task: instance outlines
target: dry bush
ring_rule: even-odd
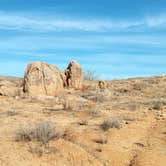
[[[108,88],[106,89],[97,89],[96,91],[96,89],[92,91],[82,94],[81,97],[86,98],[84,99],[90,100],[94,102],[103,103],[101,102],[109,101],[111,97],[111,93],[112,94]]]
[[[63,131],[58,128],[54,126],[52,122],[44,121],[35,125],[31,124],[26,125],[28,126],[21,127],[18,131],[17,129],[16,136],[16,141],[26,141],[28,142],[27,144],[29,148],[29,152],[37,154],[39,156],[41,156],[45,154],[48,154],[56,152],[56,148],[54,147],[50,147],[49,142],[50,141],[54,139],[58,139],[62,137],[63,137],[64,134]],[[29,140],[30,141],[35,141],[30,143],[29,144]]]
[[[32,154],[36,154],[40,157],[44,155],[44,154],[48,154],[55,153],[58,151],[55,147],[45,146],[38,145],[33,147],[34,146],[29,145],[29,152],[34,153]]]
[[[162,108],[162,103],[160,102],[154,102],[152,108],[152,109],[157,110],[161,110]]]
[[[80,98],[81,99],[77,98],[79,99],[74,98],[76,99],[67,99],[62,102],[63,108],[64,110],[69,111],[82,111],[87,110],[91,109],[90,110],[94,108],[95,103],[92,101],[90,101],[86,99]]]
[[[110,98],[111,94],[109,90],[105,89],[106,90],[100,90],[95,93],[97,94],[94,94],[94,97],[95,101],[100,103],[105,102],[110,100]]]
[[[93,81],[98,79],[99,77],[100,76],[96,75],[95,71],[91,70],[87,70],[84,74],[84,79],[86,80]]]
[[[19,113],[14,110],[10,110],[6,112],[7,116],[15,116],[19,114]]]
[[[87,110],[87,112],[89,116],[92,116],[92,118],[96,117],[100,117],[101,115],[98,109],[96,108],[98,107],[95,107],[92,109]]]
[[[32,130],[31,125],[27,126],[21,127],[16,131],[15,137],[15,140],[18,141],[32,141],[33,137],[32,139],[33,132],[33,128]]]
[[[136,121],[136,118],[127,116],[123,116],[123,120],[126,121],[131,121],[129,122],[133,121]]]
[[[162,109],[166,104],[166,103],[165,99],[159,99],[159,98],[155,100],[151,100],[143,103],[145,106],[149,107],[149,110],[162,110]]]
[[[111,128],[111,125],[109,120],[107,120],[103,121],[103,122],[100,126],[100,127],[103,131],[107,131],[108,130]]]
[[[25,127],[25,126],[20,128],[16,133],[16,141],[31,141],[35,140],[41,142],[42,144],[46,144],[51,140],[56,138],[57,139],[59,138],[64,134],[59,131],[61,130],[56,129],[53,124],[53,123],[46,121],[44,121],[39,123],[38,124],[34,126],[36,127],[31,127],[34,125],[30,124],[29,125]]]
[[[114,116],[111,120],[107,120],[103,121],[103,122],[100,126],[100,128],[104,131],[106,131],[110,129],[111,128],[115,128],[120,129],[122,127],[123,121],[123,117],[119,116],[115,117]]]
[[[64,100],[62,104],[64,109],[65,110],[70,111],[74,111],[78,109],[78,106],[76,102],[77,101],[71,100],[65,99],[67,100]]]
[[[19,112],[17,112],[14,110],[7,110],[9,111],[0,112],[0,115],[13,116],[19,115]]]

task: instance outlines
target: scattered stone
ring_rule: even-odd
[[[98,84],[99,89],[105,89],[106,87],[106,82],[104,81],[99,81]]]

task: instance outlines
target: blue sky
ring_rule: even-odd
[[[64,70],[70,60],[74,59],[80,62],[85,70],[92,69],[103,79],[109,79],[157,75],[166,74],[166,0],[141,0],[137,1],[129,0],[27,0],[0,0],[0,75],[4,75],[23,76],[25,68],[29,62],[36,61],[45,61],[55,65]]]

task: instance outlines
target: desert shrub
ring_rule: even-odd
[[[99,76],[97,75],[96,75],[95,71],[88,69],[90,70],[87,70],[84,74],[84,79],[87,80],[91,81],[96,80],[97,80]]]
[[[40,157],[44,155],[45,154],[49,154],[58,152],[56,151],[58,150],[54,147],[44,146],[44,147],[40,145],[38,146],[34,146],[36,147],[29,146],[29,152],[34,153],[32,154],[36,154]]]
[[[110,129],[111,128],[115,128],[120,129],[122,127],[123,119],[121,116],[116,116],[118,117],[114,117],[110,120],[107,120],[103,121],[103,122],[100,126],[100,128],[104,131],[106,131]]]
[[[7,116],[15,116],[19,114],[19,113],[14,110],[10,110],[6,112]]]
[[[105,97],[106,97],[104,93],[102,92],[97,92],[96,97],[95,98],[97,102],[104,102],[105,101]]]
[[[136,118],[125,116],[123,118],[124,121],[136,121]]]
[[[35,140],[41,142],[42,144],[46,144],[47,143],[51,140],[55,138],[59,139],[62,135],[62,133],[56,129],[52,123],[50,122],[44,121],[42,122],[41,122],[35,125],[35,127],[31,127],[34,125],[30,124],[28,126],[20,128],[16,133],[16,141],[31,141]]]
[[[82,95],[81,97],[82,97],[88,100],[95,102],[101,102],[108,101],[109,100],[111,96],[111,92],[107,89],[99,89],[97,90],[91,91]]]
[[[1,111],[0,115],[13,116],[19,115],[19,112],[17,112],[14,110],[10,110],[2,112]]]
[[[50,122],[44,121],[45,122],[40,122],[33,131],[33,136],[35,140],[36,138],[36,140],[41,142],[45,144],[46,143],[47,143],[51,140],[55,138],[60,138],[61,134],[60,132],[55,129],[54,125]]]
[[[101,103],[107,101],[109,101],[110,97],[110,93],[109,90],[100,90],[96,92],[95,97],[95,101]]]
[[[149,108],[149,110],[159,110],[163,109],[166,105],[166,102],[165,98],[159,98],[152,100],[144,103],[144,105],[148,106]]]
[[[85,111],[87,115],[92,118],[99,117],[101,116],[101,111],[100,113],[99,108],[95,102],[93,102],[93,104],[91,106],[87,107],[83,110],[85,110],[84,113]]]
[[[95,107],[93,109],[89,109],[88,112],[90,116],[95,117],[99,117],[100,115],[100,114],[99,110]]]
[[[23,126],[25,127],[21,127],[17,130],[15,136],[16,134],[15,138],[16,136],[15,140],[18,141],[31,141],[32,139],[33,131],[31,127],[32,126]]]
[[[77,97],[79,98],[76,98],[66,99],[62,101],[63,110],[68,111],[83,111],[89,109],[93,109],[95,104],[96,104],[96,103],[90,100],[85,99],[81,98]]]
[[[154,102],[152,108],[152,109],[156,110],[160,110],[162,106],[162,103],[160,102]]]
[[[64,110],[71,111],[77,110],[78,105],[77,105],[75,100],[71,100],[65,99],[67,100],[64,100],[62,104],[63,104],[63,106]]]
[[[103,131],[107,131],[108,130],[111,128],[111,125],[109,120],[107,120],[103,121],[103,122],[100,126],[100,127]]]

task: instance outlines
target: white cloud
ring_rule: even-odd
[[[161,15],[159,16],[151,17],[147,17],[145,20],[146,24],[150,27],[153,27],[164,26],[165,28],[166,24],[166,15]]]
[[[65,35],[57,36],[52,34],[50,35],[44,36],[32,35],[26,36],[28,35],[9,37],[0,39],[0,45],[1,51],[12,51],[14,54],[14,51],[21,51],[25,53],[33,51],[37,51],[46,49],[53,50],[63,50],[63,52],[71,50],[96,50],[94,51],[106,49],[107,50],[111,49],[116,50],[124,49],[124,47],[126,47],[130,45],[130,47],[137,48],[149,46],[153,47],[153,49],[158,48],[165,48],[166,44],[166,41],[165,36],[142,35],[137,36],[135,35],[115,35],[117,36],[111,35],[98,35],[86,36],[82,35],[70,37],[66,37]]]
[[[37,17],[23,16],[19,14],[12,14],[0,12],[0,28],[9,29],[27,30],[38,31],[53,31],[72,30],[93,31],[103,31],[119,29],[123,29],[137,27],[150,27],[148,28],[157,27],[161,27],[166,26],[166,15],[162,15],[153,17],[146,17],[139,20],[134,20],[130,21],[126,20],[111,20],[91,19],[66,19],[65,17],[61,18],[56,18],[56,16],[55,16],[51,18],[41,17]]]

